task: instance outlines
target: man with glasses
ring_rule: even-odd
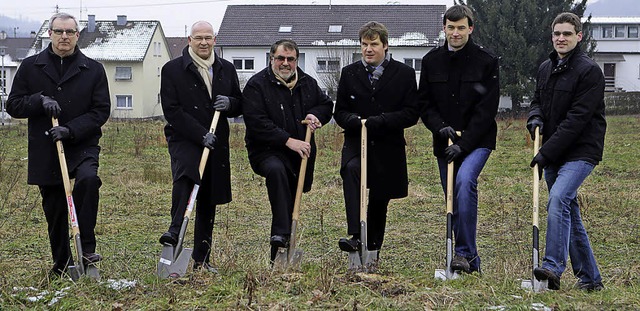
[[[423,57],[418,95],[421,107],[421,120],[433,135],[433,153],[437,159],[442,187],[446,191],[448,163],[454,163],[453,215],[452,224],[455,243],[455,255],[451,262],[451,269],[465,273],[480,272],[481,261],[477,251],[478,178],[491,153],[496,147],[497,125],[495,119],[499,103],[499,67],[498,58],[484,47],[474,43],[471,37],[474,27],[473,15],[470,9],[463,5],[454,5],[447,10],[443,17],[443,30],[446,36],[445,44],[430,51]],[[454,142],[448,147],[448,139]]]
[[[361,246],[360,235],[360,173],[361,119],[366,119],[367,137],[368,172],[367,185],[369,189],[367,216],[367,248],[371,251],[379,251],[383,244],[387,214],[387,208],[391,199],[407,197],[408,191],[408,180],[404,130],[416,124],[418,117],[416,76],[414,69],[393,59],[388,50],[388,29],[382,24],[371,20],[359,29],[359,35],[362,59],[343,68],[338,86],[335,117],[337,124],[345,129],[340,172],[342,178],[346,210],[347,232],[352,238],[341,238],[337,244],[342,251],[353,252],[358,251]]]
[[[304,141],[307,126],[313,131],[330,121],[333,107],[332,101],[319,87],[316,80],[304,73],[297,65],[299,54],[298,46],[293,40],[279,40],[270,47],[270,65],[253,76],[247,83],[243,92],[244,103],[243,112],[246,128],[245,140],[250,163],[255,173],[266,178],[266,186],[272,213],[271,236],[271,261],[273,262],[279,247],[287,247],[290,238],[292,215],[299,169],[303,157],[309,157],[305,178],[304,193],[311,189],[316,151],[314,140],[309,143]],[[308,125],[303,125],[302,120],[309,121]]]
[[[537,163],[539,170],[543,170],[549,193],[547,208],[548,212],[545,254],[541,267],[534,268],[534,276],[539,280],[548,280],[549,289],[558,290],[560,286],[560,277],[566,268],[568,256],[570,257],[574,275],[578,278],[577,288],[590,291],[603,289],[602,279],[585,229],[582,223],[577,196],[578,189],[602,158],[606,128],[604,93],[604,76],[599,66],[582,51],[579,44],[582,39],[582,24],[579,17],[572,13],[565,12],[558,15],[552,23],[552,40],[554,51],[549,55],[549,59],[542,63],[538,70],[536,90],[530,108],[527,128],[533,137],[535,128],[539,128],[543,139],[541,148],[530,163],[533,168]]]
[[[212,25],[205,21],[198,21],[192,25],[187,47],[183,49],[182,56],[172,60],[163,66],[161,74],[161,96],[163,112],[167,123],[164,130],[170,155],[173,181],[171,214],[172,220],[168,230],[159,238],[162,244],[176,245],[183,218],[193,186],[198,183],[200,187],[197,198],[193,253],[194,269],[216,272],[209,262],[216,205],[229,203],[232,199],[230,173],[229,148],[229,124],[226,117],[235,117],[241,114],[241,94],[238,77],[234,65],[214,54],[215,36]],[[199,175],[199,164],[204,147],[211,150],[203,175]],[[209,130],[215,111],[222,112],[215,133],[210,133]]]
[[[73,194],[80,231],[83,253],[83,264],[95,263],[103,259],[96,251],[95,229],[99,199],[99,189],[102,183],[98,176],[99,140],[102,135],[101,127],[109,117],[111,104],[106,74],[102,65],[84,55],[77,46],[79,32],[77,20],[71,14],[57,13],[50,18],[48,33],[52,42],[40,53],[25,59],[17,71],[7,103],[7,111],[13,118],[28,118],[29,123],[28,172],[28,183],[39,186],[44,211],[48,225],[48,231],[54,264],[51,272],[55,275],[62,275],[69,265],[73,264],[69,242],[68,213],[66,199],[55,141],[62,141],[70,176],[75,179]],[[52,118],[58,119],[60,125],[52,128]]]

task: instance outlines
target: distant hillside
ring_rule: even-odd
[[[590,12],[594,16],[602,17],[605,16],[640,16],[640,4],[638,0],[600,0],[591,4],[592,1],[587,2],[587,7],[584,16],[588,16]]]
[[[22,20],[11,18],[0,14],[0,31],[5,31],[9,37],[14,37],[14,27],[15,29],[15,37],[28,37],[32,31],[38,32],[43,21]]]

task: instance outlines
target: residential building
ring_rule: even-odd
[[[112,104],[111,117],[129,119],[152,118],[162,116],[162,110],[160,100],[160,75],[162,66],[170,59],[170,51],[163,31],[160,22],[152,20],[144,21],[129,21],[125,15],[118,15],[116,20],[97,21],[94,15],[89,15],[87,21],[79,21],[79,26],[81,30],[78,42],[78,46],[85,55],[102,63],[107,74]],[[31,49],[30,55],[40,52],[51,42],[48,33],[48,21],[45,21],[36,35],[36,40]]]
[[[217,36],[217,44],[220,56],[235,64],[242,85],[254,74],[265,68],[269,63],[269,48],[275,41],[282,39],[292,39],[298,44],[300,51],[298,65],[303,71],[317,79],[321,87],[330,95],[335,95],[341,68],[361,58],[358,30],[366,22],[375,20],[386,25],[389,31],[389,51],[394,59],[401,61],[416,69],[416,82],[419,78],[422,57],[432,48],[445,39],[441,34],[442,26],[442,17],[446,9],[444,5],[228,5]]]
[[[35,39],[35,32],[32,32],[31,37],[21,38],[10,38],[5,31],[0,31],[0,122],[3,126],[6,122],[12,118],[6,113],[6,101],[11,90],[11,88],[15,74],[20,63],[26,56]]]

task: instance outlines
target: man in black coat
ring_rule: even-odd
[[[555,50],[539,68],[536,89],[530,108],[527,126],[533,137],[535,128],[539,128],[543,138],[542,146],[531,162],[532,168],[537,164],[540,170],[544,169],[544,174],[549,191],[546,245],[542,266],[534,269],[534,275],[539,280],[548,280],[548,288],[554,290],[559,289],[561,276],[566,268],[568,255],[570,257],[574,275],[579,279],[578,288],[589,291],[603,289],[602,279],[585,229],[582,223],[577,196],[578,189],[602,158],[606,128],[604,94],[604,76],[598,65],[580,50],[579,43],[582,38],[582,25],[579,17],[572,13],[560,13],[552,23],[552,42]]]
[[[360,246],[360,151],[361,119],[366,119],[367,134],[367,174],[367,183],[369,190],[367,221],[368,250],[380,250],[384,237],[388,205],[391,199],[406,197],[408,192],[408,181],[404,129],[413,126],[418,121],[417,90],[415,70],[393,59],[388,51],[388,30],[383,24],[372,21],[362,26],[359,32],[362,59],[343,68],[338,86],[335,117],[337,124],[345,129],[340,172],[343,182],[347,221],[347,232],[352,238],[340,238],[339,248],[344,251],[357,251]]]
[[[477,185],[479,176],[491,152],[496,146],[497,125],[495,119],[499,102],[499,71],[498,58],[482,46],[476,45],[470,38],[473,28],[473,15],[468,7],[461,5],[454,5],[447,10],[443,17],[443,27],[446,37],[445,44],[430,51],[423,57],[418,95],[421,107],[421,120],[433,134],[433,146],[434,154],[437,158],[442,185],[446,192],[447,167],[448,163],[454,162],[454,191],[452,224],[455,238],[455,255],[451,263],[452,269],[469,273],[480,270],[480,258],[477,251],[476,236],[478,201]],[[448,147],[448,139],[452,139],[454,143]],[[461,137],[455,132],[462,132]]]
[[[79,223],[84,264],[100,261],[102,257],[96,253],[95,229],[99,200],[99,189],[102,183],[97,174],[100,149],[98,143],[102,134],[101,127],[109,118],[111,105],[106,73],[101,64],[85,56],[76,45],[79,37],[78,25],[75,17],[65,13],[57,13],[50,18],[48,33],[52,41],[45,50],[24,60],[15,76],[11,93],[7,102],[7,111],[13,118],[28,118],[28,183],[39,186],[44,211],[48,225],[48,231],[54,264],[51,271],[59,276],[73,263],[70,248],[67,203],[55,141],[63,142],[70,177],[76,179],[72,195],[74,199]],[[59,126],[52,127],[52,118],[59,119]]]
[[[315,79],[305,74],[297,65],[299,54],[298,46],[293,40],[279,40],[270,47],[270,66],[255,74],[247,83],[243,92],[243,112],[246,128],[245,140],[250,163],[255,173],[266,178],[266,186],[272,212],[271,237],[271,261],[273,261],[279,247],[287,247],[291,232],[292,214],[300,165],[303,157],[308,157],[308,161],[303,192],[308,192],[311,188],[316,151],[314,140],[309,143],[304,142],[307,126],[314,131],[331,120],[333,104],[331,100],[319,87]],[[300,124],[304,120],[310,121],[308,125]]]
[[[209,264],[216,205],[228,203],[232,200],[230,176],[229,149],[229,125],[226,117],[234,117],[241,114],[241,93],[235,67],[229,62],[219,57],[213,52],[215,37],[212,25],[204,20],[193,24],[188,41],[188,46],[184,48],[182,56],[172,60],[163,66],[161,76],[161,96],[163,112],[167,123],[164,130],[171,159],[173,182],[171,215],[172,221],[168,231],[161,236],[160,243],[176,245],[183,218],[191,191],[197,182],[200,186],[197,198],[194,237],[194,250],[192,254],[195,269],[201,268],[211,272],[216,270]],[[199,164],[203,149],[207,147],[211,150],[202,178],[199,173]],[[208,132],[215,110],[222,112],[215,133]]]

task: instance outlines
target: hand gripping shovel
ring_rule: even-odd
[[[157,274],[159,278],[179,277],[185,274],[188,266],[193,249],[191,248],[183,248],[184,238],[187,228],[196,200],[199,188],[199,184],[195,183],[189,197],[187,207],[184,214],[182,223],[178,238],[178,241],[175,247],[169,244],[164,244],[159,262],[157,268]],[[202,178],[210,150],[205,147],[202,154],[199,166],[199,173]],[[215,133],[216,128],[220,115],[220,111],[215,111],[210,128],[210,133]]]
[[[361,246],[359,252],[349,252],[349,270],[362,270],[366,272],[370,270],[377,259],[378,251],[368,251],[367,228],[367,206],[368,200],[367,177],[367,129],[365,125],[366,119],[362,119],[361,137],[361,162],[360,191],[360,236]]]
[[[65,192],[70,222],[71,226],[73,243],[76,254],[74,264],[68,267],[68,271],[69,275],[73,281],[77,280],[83,275],[87,274],[92,278],[98,280],[100,279],[98,268],[93,264],[88,264],[85,271],[83,260],[83,254],[79,226],[74,201],[72,195],[71,185],[63,145],[59,139],[56,143]],[[59,126],[59,122],[56,118],[52,118],[52,123],[53,127]]]
[[[297,269],[299,266],[303,253],[301,249],[296,249],[297,239],[297,226],[299,217],[299,213],[306,172],[308,158],[304,156],[301,163],[293,209],[292,218],[291,233],[288,248],[279,248],[273,266],[275,270],[283,271],[288,268]],[[311,137],[311,128],[307,126],[305,138],[305,142],[310,143]],[[302,124],[307,124],[310,122],[303,119]]]
[[[539,231],[538,227],[539,213],[539,185],[540,177],[537,163],[533,168],[533,217],[532,254],[532,276],[531,280],[523,280],[521,284],[521,288],[530,289],[534,292],[539,292],[545,290],[547,287],[547,280],[538,281],[533,274],[533,270],[539,266]],[[533,155],[536,155],[540,147],[541,136],[539,132],[539,127],[536,127],[534,131],[534,142]]]
[[[456,271],[452,270],[451,263],[453,256],[452,227],[453,201],[454,182],[454,161],[448,163],[447,170],[446,199],[446,269],[436,269],[434,275],[435,279],[448,280],[460,278],[460,274]],[[451,139],[447,140],[450,147],[453,143]],[[459,137],[462,132],[456,132]]]

